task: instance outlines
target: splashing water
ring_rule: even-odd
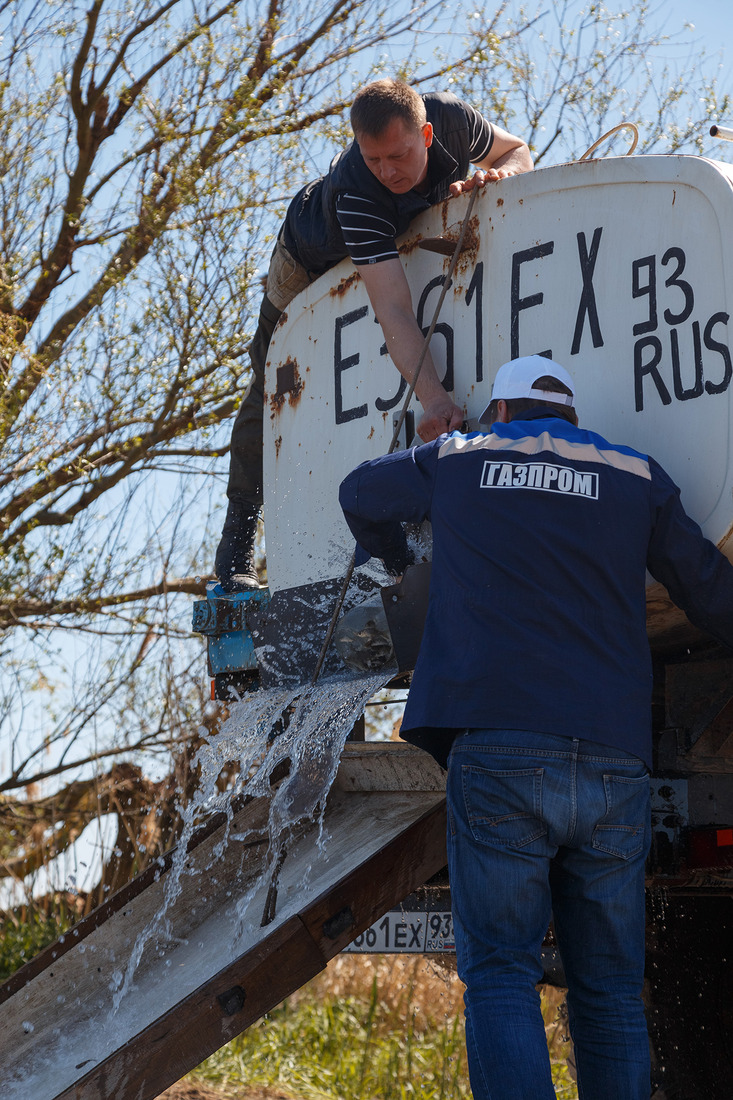
[[[330,679],[306,688],[276,688],[253,693],[232,705],[230,716],[217,734],[208,734],[193,763],[200,771],[199,785],[190,803],[182,811],[184,826],[165,881],[162,905],[135,941],[122,979],[113,995],[113,1015],[133,986],[134,976],[147,945],[162,940],[174,942],[177,936],[169,915],[183,888],[183,875],[200,874],[203,868],[195,867],[187,860],[189,844],[197,827],[213,814],[223,812],[228,816],[221,840],[213,850],[207,870],[231,840],[246,841],[246,836],[231,837],[233,814],[244,798],[268,798],[267,838],[268,848],[265,863],[236,904],[238,938],[266,921],[261,912],[253,912],[252,901],[266,880],[274,886],[289,842],[306,821],[318,824],[316,843],[322,851],[328,839],[323,828],[326,798],[334,780],[345,741],[368,701],[393,675],[394,670],[376,675]],[[224,770],[237,771],[235,783],[222,793],[216,783]]]

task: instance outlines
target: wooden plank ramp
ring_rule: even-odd
[[[275,916],[265,928],[259,926],[267,901],[267,799],[251,799],[206,823],[189,842],[179,891],[160,918],[167,883],[176,866],[175,852],[140,876],[0,987],[0,1036],[5,1100],[151,1100],[323,969],[357,935],[446,864],[444,772],[425,754],[401,743],[346,744],[321,826],[310,823],[290,838],[278,879]],[[129,988],[119,997],[126,966],[143,933],[151,927]]]

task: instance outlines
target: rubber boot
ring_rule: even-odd
[[[215,556],[215,571],[221,585],[225,592],[234,592],[252,588],[259,588],[260,584],[254,562],[254,548],[259,512],[259,506],[248,501],[230,500],[220,542]]]

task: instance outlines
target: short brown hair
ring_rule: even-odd
[[[378,137],[394,119],[401,119],[409,129],[419,130],[426,124],[426,110],[421,96],[412,88],[402,81],[390,78],[385,78],[366,85],[358,92],[351,107],[350,118],[352,128],[355,135],[362,134],[369,137]]]
[[[557,416],[565,419],[572,423],[577,425],[577,415],[573,406],[532,398],[514,398],[505,401],[511,419],[517,418],[521,413],[533,408],[546,405],[556,412]],[[572,396],[572,391],[562,382],[553,376],[545,375],[535,380],[532,388],[544,391],[564,394]],[[482,419],[482,423],[494,423],[498,412],[498,398],[491,401],[488,407],[486,416]]]

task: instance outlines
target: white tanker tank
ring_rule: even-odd
[[[472,429],[486,404],[498,366],[514,356],[544,352],[568,368],[576,383],[580,424],[655,457],[679,484],[685,508],[729,558],[733,552],[733,471],[731,429],[731,384],[733,374],[728,325],[733,306],[733,270],[725,232],[733,220],[733,167],[698,156],[607,157],[543,169],[486,186],[475,205],[466,240],[431,343],[432,358]],[[301,675],[312,670],[354,545],[336,500],[339,482],[358,462],[387,452],[406,388],[386,352],[382,332],[356,269],[347,259],[294,299],[274,332],[268,361],[265,406],[265,522],[270,610],[265,628],[254,636],[268,676]],[[456,238],[470,200],[464,195],[426,211],[398,242],[419,323],[428,328],[450,260],[421,244],[432,238]],[[699,636],[658,585],[650,584],[648,625],[652,644],[666,651],[692,643]],[[356,572],[346,605],[363,600],[365,591],[388,582],[378,563]],[[335,670],[340,659],[331,652],[329,668]]]

